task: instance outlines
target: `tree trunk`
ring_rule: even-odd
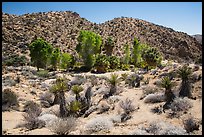
[[[190,97],[188,98],[192,97],[191,91],[189,90],[191,90],[191,86],[188,80],[184,80],[186,81],[182,81],[179,94],[179,97]]]
[[[115,93],[117,89],[116,86],[112,85],[111,84],[109,95],[111,96]]]
[[[53,106],[55,104],[59,104],[60,102],[60,100],[59,93],[55,93],[55,99],[54,97]]]
[[[60,92],[60,116],[62,117],[66,117],[66,112],[65,99],[64,92]]]

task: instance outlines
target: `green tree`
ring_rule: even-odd
[[[53,51],[50,59],[52,67],[54,70],[57,70],[57,67],[60,60],[60,49],[59,48],[55,48]]]
[[[100,35],[94,33],[94,32],[83,30],[81,30],[79,35],[77,39],[78,41],[78,43],[76,47],[76,50],[78,53],[82,58],[86,69],[89,70],[94,66],[95,60],[95,54],[100,53],[101,46],[102,42],[102,39]]]
[[[135,66],[137,66],[140,61],[141,63],[141,45],[138,40],[137,38],[134,38],[133,46],[132,61]]]
[[[113,49],[115,45],[113,44],[115,44],[113,39],[111,38],[113,37],[108,37],[108,38],[105,42],[104,47],[106,54],[106,55],[111,56],[113,51]]]
[[[129,64],[130,60],[130,45],[126,44],[125,45],[125,55],[123,63],[125,64]]]
[[[61,61],[60,65],[62,69],[64,69],[68,70],[68,69],[73,67],[75,63],[74,57],[70,54],[68,53],[62,53],[61,57]]]
[[[31,62],[36,66],[38,71],[39,71],[39,68],[47,68],[47,65],[51,55],[52,51],[52,45],[48,43],[43,39],[42,38],[38,38],[29,45],[30,54],[31,58]]]

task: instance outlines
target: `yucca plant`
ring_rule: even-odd
[[[68,87],[67,80],[64,78],[59,78],[55,81],[57,82],[51,87],[50,91],[53,93],[54,93],[55,97],[54,100],[54,104],[60,104],[60,113],[61,117],[67,116],[66,115],[67,110],[66,112],[65,101],[65,92],[69,90],[69,85]]]
[[[109,96],[112,96],[117,90],[117,85],[120,81],[121,80],[117,74],[113,73],[113,75],[112,73],[109,79],[107,79],[107,81],[110,85],[110,89]]]
[[[73,85],[71,89],[76,96],[76,100],[79,101],[80,97],[79,93],[82,91],[83,91],[83,87],[79,85]]]
[[[179,76],[182,80],[181,85],[179,91],[180,89],[179,93],[179,96],[182,97],[192,97],[191,90],[191,86],[190,79],[192,72],[191,68],[186,65],[182,66],[181,68],[179,68],[177,72]]]
[[[68,108],[71,114],[76,115],[78,115],[79,110],[80,112],[81,107],[81,103],[79,101],[75,100],[76,101],[72,101],[69,105]]]
[[[167,77],[164,77],[161,81],[160,86],[161,84],[161,87],[165,88],[165,96],[166,102],[164,106],[166,106],[170,105],[170,104],[173,100],[175,97],[175,96],[172,91],[172,86],[173,88],[174,84],[175,83],[171,82],[170,78],[166,76]]]

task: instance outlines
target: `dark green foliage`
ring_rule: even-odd
[[[4,60],[2,63],[2,65],[11,66],[16,66],[14,67],[22,66],[26,65],[28,63],[28,59],[24,56],[20,56],[15,54],[10,56],[9,55],[8,59]]]
[[[108,38],[105,42],[104,47],[106,54],[106,55],[111,56],[113,51],[113,49],[115,45],[113,44],[115,44],[113,39],[111,38],[113,37],[108,37]]]
[[[128,64],[120,64],[120,67],[123,71],[128,70],[130,69],[130,65]]]
[[[110,65],[110,69],[113,69],[114,70],[119,68],[120,66],[120,59],[118,57],[114,56],[109,56],[108,60]]]
[[[39,68],[47,68],[47,65],[49,60],[52,53],[52,45],[48,43],[44,40],[42,38],[38,38],[29,45],[30,54],[31,58],[31,63],[32,61],[33,65],[37,67],[37,68],[39,72]]]
[[[143,60],[149,65],[147,66],[151,66],[155,67],[161,64],[162,57],[158,50],[155,48],[150,47],[145,50],[143,50],[142,55]]]
[[[2,107],[3,109],[1,110],[7,110],[11,107],[14,106],[18,106],[18,96],[14,93],[16,92],[12,92],[11,89],[7,89],[9,88],[5,89],[4,89],[2,93]]]
[[[60,65],[62,69],[64,69],[68,70],[69,68],[73,68],[74,64],[75,64],[75,60],[73,56],[71,54],[67,53],[62,53],[61,60],[61,64]]]
[[[110,91],[108,95],[108,96],[112,96],[115,92],[116,94],[117,88],[117,84],[119,84],[121,80],[117,74],[114,73],[109,76],[111,77],[107,79],[107,81],[110,85]]]
[[[108,56],[101,54],[97,54],[96,56],[96,60],[95,65],[94,65],[97,70],[97,72],[98,72],[102,73],[107,72],[108,68],[109,70],[110,64],[108,60]]]
[[[188,98],[192,97],[191,91],[191,87],[190,78],[192,74],[192,72],[191,68],[186,65],[182,66],[182,67],[178,69],[177,74],[178,72],[178,75],[182,80],[180,88],[179,95],[181,97],[190,97]]]
[[[60,49],[59,48],[55,48],[52,53],[50,60],[50,62],[52,66],[53,69],[56,70],[57,70],[58,63],[60,62]]]
[[[77,39],[78,41],[78,43],[76,47],[76,50],[78,53],[82,58],[84,62],[85,67],[90,70],[94,65],[95,61],[94,59],[95,54],[100,53],[101,48],[102,40],[100,35],[94,33],[94,32],[83,30],[81,30],[79,35]]]

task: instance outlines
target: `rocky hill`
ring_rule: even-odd
[[[202,35],[198,34],[192,36],[195,37],[198,42],[202,44]]]
[[[2,58],[4,59],[10,55],[15,54],[23,54],[29,55],[28,45],[37,37],[42,37],[54,46],[56,47],[60,47],[61,51],[76,54],[75,49],[77,42],[77,37],[80,30],[91,30],[101,35],[103,39],[109,36],[114,37],[116,43],[116,47],[114,50],[114,55],[121,56],[123,55],[123,45],[126,43],[132,44],[134,37],[137,37],[142,43],[146,43],[151,46],[156,47],[162,52],[166,59],[172,59],[180,61],[184,60],[188,61],[192,61],[201,56],[202,51],[202,47],[200,43],[193,37],[186,34],[186,33],[174,31],[173,29],[157,25],[143,20],[131,18],[124,17],[118,18],[99,24],[93,23],[85,19],[80,17],[80,15],[75,12],[68,11],[64,12],[49,12],[26,14],[19,16],[2,13]]]

